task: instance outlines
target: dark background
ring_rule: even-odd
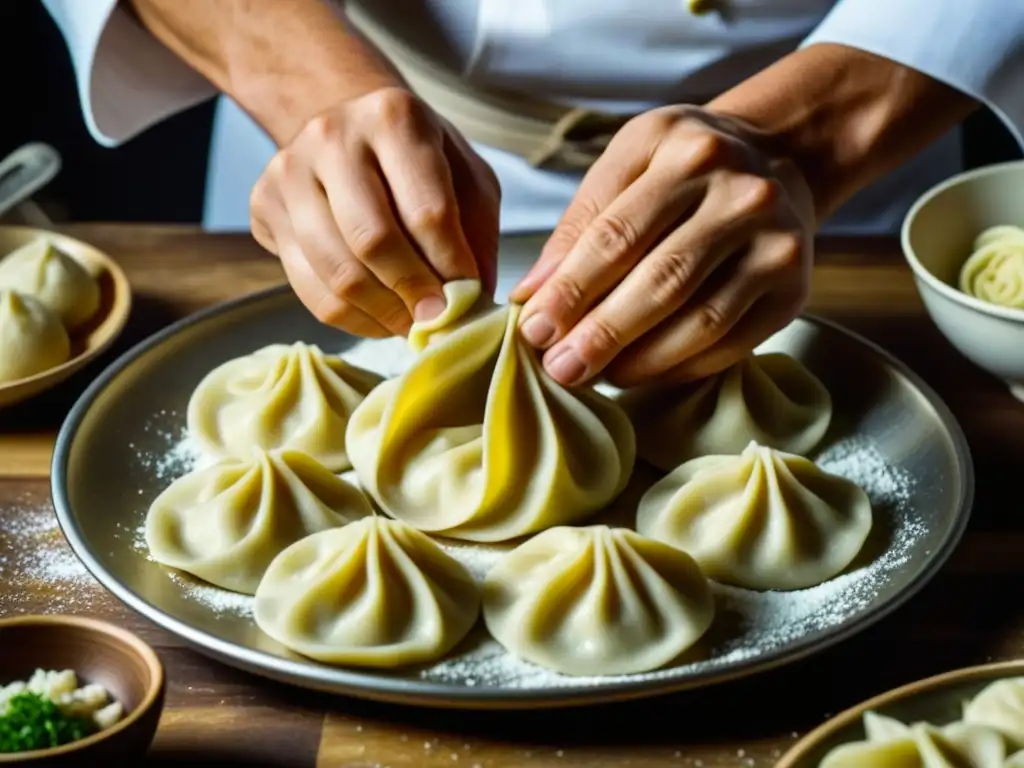
[[[0,0],[0,66],[6,86],[0,106],[0,157],[28,141],[44,141],[56,147],[64,157],[64,171],[36,198],[51,216],[60,220],[197,222],[201,220],[202,198],[213,105],[211,101],[166,121],[117,149],[100,148],[89,135],[83,120],[69,56],[61,35],[39,0]],[[970,167],[1021,157],[1020,150],[996,117],[983,111],[970,118],[965,128],[965,157]]]

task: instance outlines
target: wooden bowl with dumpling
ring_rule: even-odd
[[[992,766],[996,768],[1024,768],[1024,661],[1016,660],[964,668],[910,683],[869,699],[836,715],[801,739],[776,764],[776,768],[898,768],[902,766],[940,767],[965,765]]]
[[[68,236],[30,227],[1,226],[0,231],[0,409],[24,401],[58,385],[106,350],[123,330],[131,310],[131,291],[126,275],[112,258],[93,246]]]

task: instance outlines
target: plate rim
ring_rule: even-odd
[[[1001,678],[1003,673],[1024,675],[1024,659],[1016,659],[958,668],[903,684],[861,701],[843,710],[809,732],[788,750],[779,760],[774,768],[797,768],[798,762],[822,742],[861,717],[866,712],[896,703],[918,694],[926,694],[949,685],[974,679]]]
[[[99,395],[136,359],[191,327],[254,303],[270,300],[291,290],[286,282],[196,311],[140,341],[109,364],[83,392],[68,413],[58,433],[51,463],[51,494],[58,522],[70,547],[94,577],[126,606],[203,654],[251,673],[305,688],[372,700],[434,708],[518,709],[593,705],[655,696],[724,683],[792,664],[832,647],[860,633],[896,611],[933,579],[958,546],[971,516],[976,489],[973,461],[966,435],[942,398],[913,370],[882,347],[835,322],[812,314],[800,314],[800,319],[829,328],[868,348],[914,387],[936,413],[953,445],[961,488],[954,524],[920,571],[906,587],[852,622],[817,640],[743,660],[723,669],[711,669],[679,678],[668,677],[612,682],[601,685],[563,685],[529,688],[469,687],[391,676],[386,673],[316,666],[224,640],[170,615],[138,595],[107,570],[87,547],[69,503],[67,485],[70,451],[80,424]]]

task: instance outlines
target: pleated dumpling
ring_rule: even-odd
[[[556,527],[538,534],[504,555],[487,574],[484,584],[484,618],[491,635],[513,655],[567,675],[619,675],[644,672],[667,665],[695,644],[711,625],[715,610],[710,584],[692,558],[684,552],[625,529],[596,525],[587,527]]]
[[[10,382],[36,375],[66,362],[70,355],[70,342],[67,332],[55,314],[34,297],[9,290],[0,289],[0,383]]]
[[[521,341],[516,329],[519,306],[496,307],[481,291],[479,281],[464,280],[446,284],[447,310],[434,321],[414,326],[408,338],[418,356],[406,373],[381,385],[368,396],[349,421],[347,443],[360,483],[389,514],[424,530],[466,540],[489,542],[508,540],[557,525],[576,522],[607,505],[624,488],[632,472],[636,443],[629,420],[619,407],[590,388],[566,389],[544,374],[534,351]]]
[[[339,357],[326,355],[316,346],[298,342],[290,345],[274,344],[218,366],[202,380],[192,395],[188,406],[187,421],[190,434],[204,450],[215,456],[246,456],[253,445],[266,450],[281,448],[297,450],[307,454],[335,472],[346,471],[351,465],[345,448],[345,430],[351,414],[368,393],[382,380],[379,376],[349,364]]]
[[[700,456],[738,453],[751,441],[793,454],[806,455],[821,441],[828,429],[832,414],[832,399],[824,384],[798,360],[781,352],[751,356],[720,373],[698,382],[676,387],[643,387],[623,392],[617,399],[629,414],[637,430],[638,456],[659,469],[670,471],[684,462]]]
[[[957,722],[940,728],[926,723],[917,723],[910,726],[890,718],[867,712],[864,718],[866,740],[841,745],[830,751],[820,763],[820,768],[1005,768],[1008,751],[1006,741],[995,731],[986,727]]]
[[[254,621],[266,634],[291,650],[322,662],[342,665],[383,668],[431,662],[441,658],[467,634],[479,617],[480,588],[468,570],[427,536],[403,522],[373,515],[340,528],[315,534],[288,547],[271,563],[255,595]]]
[[[287,546],[313,533],[343,525],[373,513],[368,500],[356,487],[342,480],[307,455],[288,450],[271,452],[254,451],[248,459],[225,459],[177,479],[151,503],[144,531],[151,556],[158,562],[192,574],[216,586],[252,595],[270,562]]]
[[[860,551],[872,527],[872,506],[864,490],[845,478],[827,473],[805,458],[777,451],[752,442],[737,456],[708,456],[689,461],[652,486],[640,501],[637,518],[638,532],[690,552],[710,578],[740,587],[762,590],[790,590],[815,586],[843,572]]]
[[[998,730],[1019,747],[1024,747],[1024,676],[1000,680],[990,684],[964,706],[963,718],[965,722],[988,726]]]
[[[86,268],[74,258],[61,251],[48,238],[40,237],[21,247],[0,260],[0,288],[6,288],[32,295],[56,314],[66,329],[73,331],[90,320],[98,311],[101,299],[99,284]]]

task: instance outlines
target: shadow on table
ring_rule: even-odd
[[[147,768],[175,768],[188,766],[190,768],[198,764],[222,766],[245,766],[249,768],[291,768],[304,762],[293,757],[275,756],[264,754],[255,754],[251,751],[197,747],[195,748],[176,748],[172,750],[161,750],[150,754],[137,765]]]

